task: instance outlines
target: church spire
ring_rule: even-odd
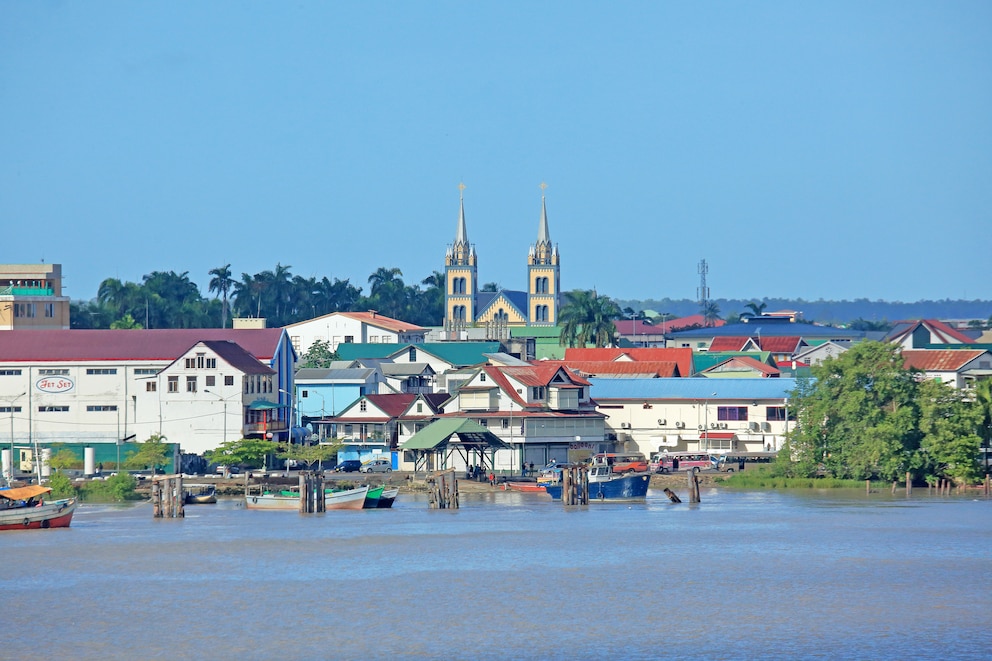
[[[460,207],[458,223],[455,240],[455,245],[457,246],[461,245],[467,247],[468,241],[464,209],[464,203],[463,192],[466,187],[463,182],[459,184],[460,196]]]
[[[548,225],[545,198],[543,193],[543,189],[547,185],[542,183],[541,212],[539,226],[538,237],[537,241],[538,245],[550,245],[551,241]]]

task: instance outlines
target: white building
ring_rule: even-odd
[[[336,312],[286,326],[285,328],[298,355],[304,355],[316,340],[322,340],[329,344],[330,351],[335,351],[340,344],[365,343],[376,344],[392,344],[396,343],[413,344],[423,343],[428,329],[369,311],[370,312]]]

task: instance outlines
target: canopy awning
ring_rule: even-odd
[[[289,405],[281,404],[266,400],[258,399],[250,403],[247,407],[250,410],[268,410],[289,408]]]
[[[404,450],[438,450],[451,446],[458,446],[470,449],[497,449],[510,447],[507,443],[478,423],[467,418],[445,418],[435,422],[416,433],[400,447]]]
[[[700,434],[700,438],[711,439],[731,440],[735,437],[736,433],[734,432],[711,432],[705,431]]]
[[[37,485],[31,485],[29,486],[0,490],[0,497],[6,498],[12,500],[23,500],[51,492],[50,488]]]

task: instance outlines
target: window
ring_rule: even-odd
[[[345,336],[344,337],[344,343],[348,344],[349,343],[354,343],[354,336],[347,335]]]
[[[86,409],[88,413],[89,412],[110,412],[117,411],[117,405],[87,405]]]
[[[55,308],[53,303],[45,303],[44,306],[44,316],[47,318],[54,318],[54,314]]]
[[[150,382],[146,382],[146,392],[156,392],[157,390],[157,383],[154,381],[148,381]]]
[[[116,368],[89,368],[85,371],[87,375],[113,375],[117,373]]]
[[[205,362],[206,362],[206,368],[209,369],[216,369],[216,358],[207,358]]]
[[[422,413],[423,411],[423,404],[422,402],[418,402],[416,406],[416,412],[418,413]]]
[[[67,369],[38,369],[38,376],[69,376],[69,370]]]
[[[234,384],[234,379],[233,375],[229,376],[225,376],[224,379],[224,385],[227,386],[233,386]]]
[[[193,376],[186,376],[186,392],[197,392],[197,377]]]
[[[154,368],[137,368],[133,370],[135,375],[153,375],[157,374],[159,370]]]
[[[411,362],[415,362],[417,359],[417,351],[415,347],[410,347],[408,353],[410,363]]]
[[[480,382],[486,382],[487,378],[486,379],[487,376],[485,372],[481,372],[480,375]]]
[[[4,369],[0,371],[0,376],[21,376],[21,369]]]
[[[488,426],[488,420],[483,418],[484,419],[478,419],[478,422],[481,426],[486,427]]]
[[[359,409],[362,413],[367,411],[367,401],[365,400],[361,400],[359,405]]]
[[[786,408],[783,406],[770,406],[766,408],[766,421],[786,421]],[[788,420],[795,420],[795,409],[789,411]]]
[[[214,387],[215,385],[216,377],[213,375],[209,375],[205,376],[205,386],[208,387]]]
[[[167,391],[170,393],[176,393],[179,391],[178,382],[178,376],[168,376],[168,387]]]
[[[291,336],[291,343],[294,349],[298,354],[302,352],[300,350],[301,346],[301,341],[300,336]]]
[[[193,358],[186,358],[184,362],[185,368],[187,369],[191,369],[195,368],[195,359]]]
[[[20,406],[16,406],[12,407],[8,406],[0,407],[0,413],[8,413],[6,414],[15,413],[20,413],[22,410]]]
[[[69,412],[69,406],[39,406],[37,411],[42,413],[46,412]]]
[[[507,418],[502,418],[501,421],[501,425],[502,429],[508,429],[509,427],[509,419]]]
[[[308,398],[308,390],[301,390],[301,397],[304,398]]]
[[[36,317],[36,304],[32,303],[15,303],[15,317],[32,318]]]
[[[541,386],[533,388],[533,395],[532,399],[538,401],[543,401],[545,397],[545,388]]]
[[[746,406],[738,407],[728,407],[722,406],[717,408],[717,419],[723,421],[748,421],[748,409]]]

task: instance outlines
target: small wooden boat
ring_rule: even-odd
[[[374,509],[378,507],[378,502],[382,494],[385,487],[382,485],[378,487],[370,488],[367,493],[363,506],[363,509]]]
[[[245,498],[245,505],[247,509],[258,510],[275,510],[300,511],[300,496],[298,492],[286,491],[282,491],[278,493],[274,493],[270,491],[262,491],[258,493],[246,493]]]
[[[366,484],[366,486],[341,491],[325,490],[325,510],[358,510],[363,508],[369,488]]]
[[[503,483],[504,487],[504,490],[510,490],[524,492],[535,492],[546,493],[546,485],[535,481],[508,481]]]
[[[383,492],[380,497],[377,503],[377,508],[391,508],[394,501],[397,496],[399,491],[399,487],[392,487],[390,488],[384,488]]]
[[[35,485],[24,487],[0,490],[0,530],[18,530],[69,527],[74,512],[78,504],[75,498],[63,499],[45,502],[44,495],[51,492],[51,488]]]
[[[191,484],[184,487],[185,495],[185,504],[213,504],[217,502],[215,485],[203,484]]]

